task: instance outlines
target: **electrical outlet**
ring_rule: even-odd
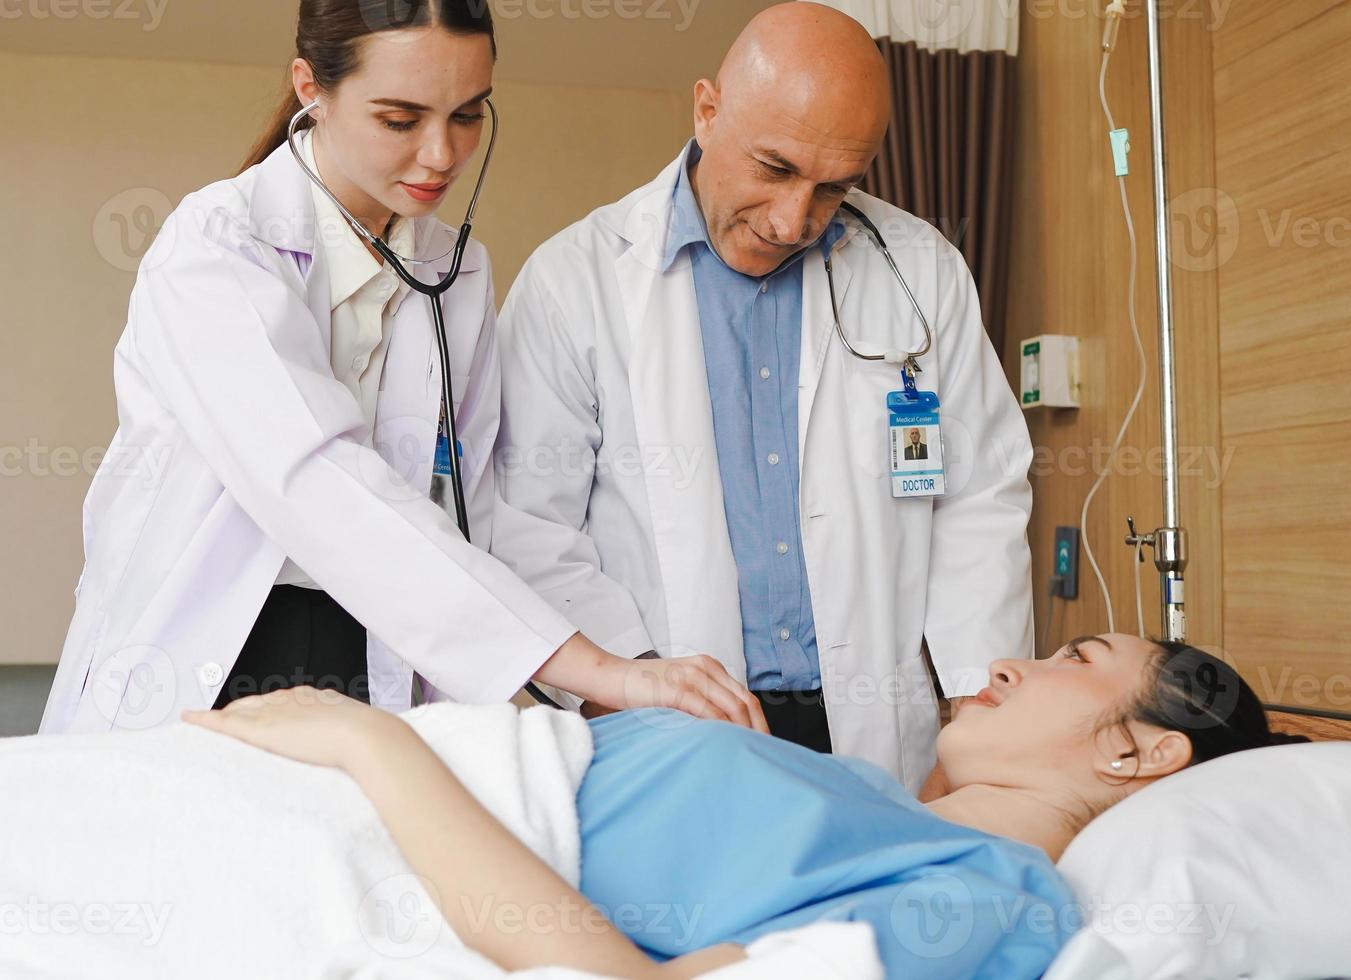
[[[1055,529],[1055,547],[1053,565],[1054,574],[1059,578],[1056,595],[1065,599],[1076,599],[1078,595],[1079,563],[1079,528],[1060,526]]]

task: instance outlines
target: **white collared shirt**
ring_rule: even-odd
[[[330,360],[335,378],[343,383],[358,401],[367,424],[364,437],[368,445],[372,443],[380,381],[387,351],[392,316],[410,289],[389,265],[374,258],[331,200],[318,187],[310,183],[315,213],[315,249],[322,249],[330,278],[331,335]],[[397,255],[412,256],[414,236],[412,219],[400,217],[395,221],[387,242]],[[276,583],[320,588],[288,558],[282,568]],[[299,136],[306,163],[323,178],[314,160],[311,130]]]

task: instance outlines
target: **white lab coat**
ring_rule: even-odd
[[[655,181],[571,227],[538,249],[515,283],[500,315],[504,405],[497,460],[500,491],[515,512],[500,523],[493,543],[522,576],[597,643],[626,657],[651,648],[668,657],[710,652],[739,680],[746,680],[737,579],[724,510],[693,278],[687,254],[662,274],[661,261],[681,154]],[[850,198],[878,224],[936,332],[935,348],[921,360],[920,385],[941,397],[949,491],[942,499],[892,499],[885,397],[901,386],[898,366],[855,359],[834,335],[823,257],[816,250],[805,256],[799,423],[801,531],[834,750],[873,761],[917,790],[936,762],[937,705],[920,646],[925,637],[945,695],[972,695],[985,685],[992,659],[1033,655],[1028,539],[1031,447],[1026,425],[981,323],[974,284],[960,254],[927,223],[857,192]],[[834,253],[836,287],[847,337],[860,351],[919,350],[923,329],[882,256],[853,221]]]
[[[467,544],[451,518],[428,499],[441,381],[428,300],[410,291],[394,315],[373,433],[353,395],[334,375],[330,363],[330,294],[323,250],[314,248],[314,212],[308,181],[284,144],[257,167],[188,196],[171,215],[141,264],[114,362],[119,428],[84,504],[85,561],[72,622],[41,727],[43,733],[143,728],[178,720],[178,710],[212,705],[288,555],[367,629],[372,703],[394,712],[409,707],[415,669],[429,685],[428,697],[483,702],[509,699],[575,629],[489,553],[496,493],[490,460],[499,420],[500,380],[491,279],[485,250],[471,242],[459,281],[444,298],[473,544]],[[455,233],[429,217],[414,225],[417,255],[441,255],[451,246]],[[425,282],[442,276],[448,259],[412,269]]]

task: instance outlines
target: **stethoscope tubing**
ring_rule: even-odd
[[[925,342],[918,351],[910,352],[889,351],[877,354],[866,354],[855,349],[845,335],[840,319],[834,284],[833,270],[830,258],[826,260],[827,281],[836,332],[848,352],[859,359],[873,361],[901,362],[903,371],[912,378],[914,373],[919,373],[918,358],[925,356],[932,349],[933,332],[928,320],[895,260],[881,232],[876,225],[861,209],[849,202],[842,202],[841,207],[861,223],[883,255],[894,276],[900,284],[912,307],[919,318],[925,334]]]
[[[453,407],[453,393],[447,330],[441,298],[458,280],[466,250],[471,238],[473,220],[492,159],[500,127],[498,113],[490,99],[483,101],[492,123],[490,139],[470,203],[453,249],[450,269],[437,282],[429,283],[416,278],[404,263],[423,265],[438,261],[447,253],[432,259],[407,259],[394,252],[384,240],[372,233],[353,216],[306,163],[296,143],[295,137],[300,121],[317,107],[317,101],[304,107],[291,118],[287,136],[291,152],[306,175],[334,204],[358,237],[372,246],[411,289],[428,297],[431,308],[438,349],[442,386],[441,411],[446,422],[449,447],[450,482],[457,524],[466,542],[471,542],[457,425]],[[562,708],[531,681],[524,688],[539,703]]]

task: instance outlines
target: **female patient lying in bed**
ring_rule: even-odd
[[[872,923],[888,976],[1038,977],[1079,923],[1074,901],[1052,865],[1080,828],[1115,802],[1166,774],[1227,753],[1284,740],[1270,732],[1258,698],[1226,664],[1191,648],[1114,634],[1076,640],[1044,661],[1004,660],[990,666],[991,686],[963,706],[939,735],[938,755],[949,793],[922,806],[892,777],[862,761],[822,755],[732,726],[683,720],[649,709],[594,720],[596,755],[578,798],[583,836],[582,892],[602,907],[623,901],[702,912],[685,935],[671,923],[637,922],[625,932],[649,952],[669,956],[727,941],[744,943],[764,934],[826,919],[860,919]]]
[[[947,793],[922,805],[889,775],[861,761],[825,755],[727,723],[697,720],[668,708],[626,712],[590,721],[595,752],[577,798],[582,847],[581,895],[525,847],[485,810],[404,720],[332,693],[300,688],[237,701],[221,712],[186,713],[185,719],[303,762],[346,769],[370,801],[411,869],[448,897],[440,912],[465,944],[507,970],[554,964],[614,977],[691,977],[744,958],[744,945],[766,934],[826,920],[870,922],[888,977],[1039,977],[1078,925],[1078,909],[1052,863],[1088,820],[1132,792],[1191,764],[1275,741],[1257,697],[1227,665],[1196,650],[1113,634],[1074,641],[1047,661],[995,661],[988,690],[964,705],[939,737],[938,753]],[[471,917],[480,899],[530,908],[596,907],[637,912],[588,928],[557,926],[502,930]],[[262,922],[284,915],[278,897],[258,893],[255,912]],[[99,801],[90,811],[96,828],[99,806],[151,806],[152,801]],[[203,951],[248,938],[203,937]],[[193,800],[172,801],[181,819],[191,821]],[[149,846],[142,861],[173,861]]]

